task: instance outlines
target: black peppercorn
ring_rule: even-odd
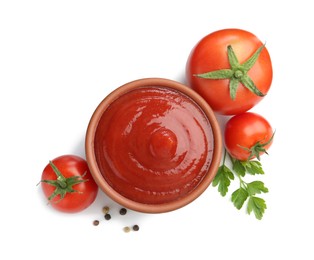
[[[139,226],[137,225],[135,225],[131,228],[135,231],[138,231],[139,230]]]
[[[126,215],[127,211],[127,209],[125,208],[121,208],[119,212],[121,216],[122,215]]]
[[[104,217],[106,220],[110,220],[111,219],[111,215],[108,213],[104,215]]]

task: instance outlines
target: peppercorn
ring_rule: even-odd
[[[131,228],[135,231],[138,231],[139,230],[139,226],[137,225],[135,225]]]
[[[130,227],[127,226],[123,228],[123,231],[127,233],[130,232],[131,228],[130,230]]]
[[[126,215],[127,211],[127,209],[125,208],[121,208],[119,212],[121,216],[122,215]]]
[[[93,223],[94,226],[98,226],[99,224],[99,220],[94,220]]]
[[[110,220],[111,219],[111,215],[108,213],[104,215],[104,217],[106,220]]]
[[[102,208],[102,212],[105,214],[107,214],[109,212],[110,208],[107,206],[105,206]]]

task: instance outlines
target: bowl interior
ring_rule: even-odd
[[[211,182],[215,175],[220,163],[222,145],[220,127],[212,110],[203,98],[195,92],[181,83],[167,79],[153,78],[147,78],[130,82],[118,88],[109,94],[98,106],[92,116],[87,129],[85,146],[86,150],[86,157],[92,174],[99,187],[112,199],[118,203],[130,209],[142,212],[151,213],[161,213],[177,209],[186,205],[194,200],[205,191]],[[155,202],[149,200],[149,197],[142,194],[134,197],[127,195],[125,185],[121,189],[114,183],[114,179],[107,178],[110,167],[114,162],[108,163],[105,154],[107,153],[102,147],[107,139],[105,146],[113,146],[113,154],[114,160],[119,157],[124,158],[122,147],[127,146],[124,140],[120,142],[119,138],[108,138],[109,132],[115,133],[113,129],[118,129],[120,125],[119,120],[123,121],[124,114],[128,114],[129,109],[125,109],[121,116],[107,119],[110,110],[113,110],[114,104],[118,107],[132,101],[136,96],[132,97],[131,101],[118,103],[118,101],[128,95],[128,93],[136,93],[136,90],[144,90],[155,87],[164,89],[181,94],[195,102],[197,106],[205,116],[211,132],[212,146],[210,149],[210,162],[202,168],[205,172],[200,180],[195,187],[188,192],[183,193],[179,196],[169,196],[168,200]],[[153,150],[154,155],[161,163],[156,163],[156,167],[162,167],[162,163],[172,155],[173,148],[172,144],[176,142],[175,150],[179,150],[180,142],[171,133],[177,130],[173,122],[169,119],[173,128],[170,134],[166,131],[161,131],[162,137],[160,140],[160,131],[150,131],[159,138],[151,137],[147,138],[149,141],[149,150],[145,152],[147,154]],[[136,138],[140,144],[145,143],[145,134],[144,137]],[[128,140],[133,144],[134,137],[131,135]],[[152,180],[146,180],[145,185],[149,185]],[[159,179],[152,181],[158,185]],[[108,125],[113,125],[111,131]],[[154,109],[159,106],[153,104]],[[127,168],[130,172],[134,168]],[[117,142],[111,141],[113,139],[119,141]],[[117,126],[113,123],[118,121]],[[192,137],[197,139],[196,135]],[[151,161],[154,166],[155,162]],[[132,164],[131,160],[128,164]]]

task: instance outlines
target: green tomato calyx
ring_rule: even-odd
[[[74,185],[88,181],[88,179],[84,179],[82,178],[86,175],[86,171],[82,176],[73,176],[68,178],[64,177],[62,173],[60,171],[52,161],[49,161],[49,164],[52,168],[58,179],[54,180],[42,180],[40,181],[56,187],[55,188],[54,192],[48,197],[49,202],[53,200],[56,196],[60,195],[60,199],[56,201],[54,201],[54,203],[58,203],[60,201],[65,197],[67,193],[75,193],[73,192],[81,193],[73,188]]]
[[[249,155],[248,160],[255,158],[259,160],[260,160],[260,155],[264,153],[267,154],[268,154],[265,148],[268,145],[272,142],[275,132],[274,132],[271,137],[267,142],[263,143],[260,141],[256,142],[253,146],[249,148],[238,145],[240,147],[245,150],[249,152]]]
[[[230,65],[230,69],[222,69],[208,72],[200,74],[195,74],[194,76],[205,79],[219,80],[220,79],[229,79],[229,90],[231,99],[233,100],[236,98],[236,94],[238,87],[240,83],[246,88],[258,96],[265,96],[256,86],[252,79],[247,74],[250,69],[251,69],[258,59],[261,52],[265,46],[265,44],[256,50],[254,54],[246,61],[242,64],[240,64],[236,55],[235,54],[231,45],[227,46],[227,50],[228,60]]]

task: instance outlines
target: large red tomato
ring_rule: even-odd
[[[82,211],[93,203],[98,193],[98,187],[91,175],[86,161],[80,157],[72,155],[65,155],[56,158],[50,162],[44,169],[42,174],[41,183],[44,194],[48,198],[50,205],[58,210],[69,213],[72,213]]]
[[[270,56],[265,46],[256,36],[249,32],[238,29],[226,29],[214,32],[206,36],[198,42],[191,52],[186,65],[186,76],[188,85],[201,95],[217,113],[228,115],[232,115],[242,113],[250,109],[260,101],[267,93],[271,85],[272,79],[272,66]]]

